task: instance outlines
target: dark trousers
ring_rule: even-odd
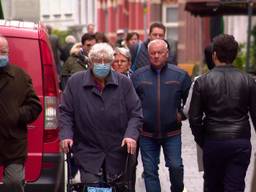
[[[3,184],[4,182],[3,188],[3,192],[24,192],[24,165],[22,164],[18,164],[12,163],[14,164],[10,164],[4,167],[4,171]]]
[[[245,188],[245,184],[244,177],[245,179],[247,169],[250,162],[251,148],[251,144],[249,139],[232,139],[234,140],[215,141],[217,140],[206,141],[203,147],[203,160],[204,164],[205,178],[207,181],[207,188],[208,192],[243,192]]]

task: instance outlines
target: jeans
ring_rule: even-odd
[[[10,164],[5,167],[4,166],[4,171],[3,184],[4,182],[3,189],[4,187],[3,192],[24,192],[24,165],[22,164]]]
[[[181,155],[181,135],[177,135],[167,138],[161,139],[157,139],[141,136],[140,139],[140,146],[141,154],[144,170],[144,179],[147,192],[160,192],[161,190],[158,171],[159,167],[158,167],[160,155],[160,149],[162,145],[165,161],[165,166],[169,168],[169,176],[171,184],[171,192],[182,192],[184,187],[183,178],[183,165]]]

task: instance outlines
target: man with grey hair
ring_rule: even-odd
[[[134,154],[136,151],[136,142],[139,136],[139,129],[142,125],[142,110],[140,101],[130,80],[125,76],[111,70],[114,52],[111,46],[106,43],[98,43],[93,46],[89,53],[90,66],[88,70],[79,72],[70,77],[63,94],[63,99],[60,106],[60,117],[59,121],[60,129],[60,136],[63,149],[66,154],[69,150],[69,146],[72,147],[76,164],[79,166],[82,182],[88,184],[99,185],[101,181],[108,182],[115,179],[124,173],[126,159],[128,154]]]
[[[131,78],[138,95],[142,101],[144,119],[140,139],[140,148],[144,170],[144,179],[147,192],[160,192],[161,190],[158,172],[158,168],[160,152],[160,148],[162,147],[164,153],[166,165],[169,169],[169,173],[172,192],[182,192],[184,188],[183,179],[183,165],[181,155],[181,122],[184,118],[181,105],[185,103],[191,83],[190,78],[187,73],[168,62],[168,47],[166,41],[159,39],[149,41],[148,48],[148,52],[150,60],[150,63],[134,72]]]

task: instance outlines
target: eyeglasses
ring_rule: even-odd
[[[119,64],[119,63],[124,64],[128,63],[128,60],[114,60],[114,63]]]

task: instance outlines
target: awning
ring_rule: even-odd
[[[225,15],[248,15],[248,0],[186,0],[185,10],[196,16],[206,16]],[[256,15],[256,0],[252,0],[250,1],[254,3],[253,6],[253,15]]]

